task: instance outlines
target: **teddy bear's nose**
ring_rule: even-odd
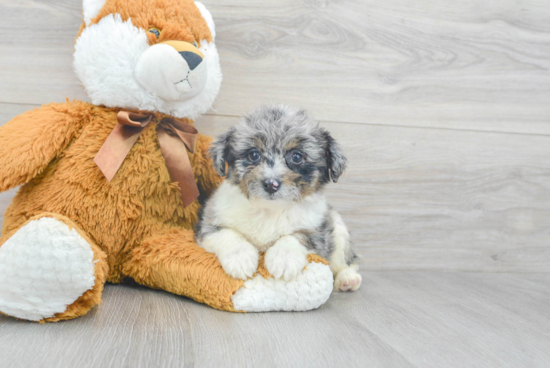
[[[193,70],[202,62],[203,58],[197,54],[193,52],[187,51],[182,51],[178,53],[185,59],[188,64],[190,69]]]

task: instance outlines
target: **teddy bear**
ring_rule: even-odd
[[[232,311],[308,310],[319,307],[328,299],[332,290],[332,274],[324,259],[310,254],[308,264],[295,280],[287,282],[270,277],[261,259],[256,275],[246,281],[233,279],[224,272],[216,257],[196,245],[193,231],[202,203],[223,180],[213,168],[207,151],[212,138],[198,133],[193,120],[210,109],[219,91],[222,75],[215,43],[215,26],[211,15],[203,4],[189,0],[83,0],[83,22],[75,42],[74,69],[92,103],[77,100],[45,105],[16,117],[0,128],[0,191],[21,186],[5,215],[0,242],[0,313],[20,319],[43,322],[53,322],[82,316],[99,303],[105,282],[118,283],[130,278],[143,285],[188,297],[217,309]]]

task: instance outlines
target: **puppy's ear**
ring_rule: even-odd
[[[232,128],[231,129],[219,136],[212,144],[209,150],[210,155],[213,160],[213,166],[214,168],[220,176],[225,176],[226,172],[225,168],[230,154],[230,143],[235,130],[236,129]]]
[[[336,183],[346,168],[347,164],[347,160],[343,153],[343,151],[341,147],[330,134],[327,130],[323,130],[323,134],[325,141],[325,155],[327,162],[327,179],[331,180]]]

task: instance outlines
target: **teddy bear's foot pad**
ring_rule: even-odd
[[[93,259],[94,255],[91,246],[75,229],[71,229],[63,222],[54,218],[44,217],[29,222],[19,230],[0,247],[0,311],[7,315],[26,320],[37,321],[51,317],[66,310],[68,305],[74,302],[88,290],[93,288],[95,280]]]
[[[329,267],[321,263],[311,262],[296,278],[288,282],[271,278],[267,279],[260,275],[257,275],[253,278],[245,282],[242,288],[237,291],[232,297],[233,306],[237,310],[249,312],[286,311],[304,311],[316,309],[327,301],[333,289],[333,276]]]

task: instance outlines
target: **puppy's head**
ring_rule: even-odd
[[[240,187],[242,193],[250,199],[258,199],[292,201],[298,201],[315,192],[331,180],[335,183],[346,167],[346,159],[340,147],[330,134],[309,117],[305,111],[279,105],[261,107],[247,115],[243,121],[219,137],[213,144],[210,151],[216,169],[220,175],[227,175],[229,182]]]

